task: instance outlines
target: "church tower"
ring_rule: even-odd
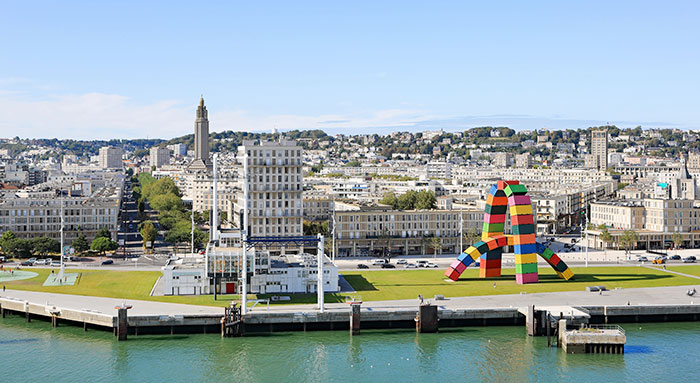
[[[209,157],[209,129],[208,112],[202,96],[196,112],[194,139],[194,159],[188,168],[191,170],[207,170],[212,167]]]

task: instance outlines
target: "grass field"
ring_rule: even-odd
[[[700,278],[700,265],[689,265],[687,266],[667,266],[667,269],[673,271],[682,273],[690,275],[699,276]],[[694,284],[698,284],[699,280]]]
[[[575,276],[571,281],[560,280],[552,270],[540,268],[540,282],[536,284],[516,285],[512,269],[504,269],[502,278],[478,279],[478,269],[467,270],[457,282],[447,281],[442,269],[412,270],[345,271],[343,275],[358,292],[345,294],[326,294],[326,302],[344,302],[348,296],[358,297],[365,301],[403,299],[414,299],[419,293],[428,298],[440,293],[446,297],[548,292],[565,291],[581,291],[591,285],[605,285],[609,290],[616,287],[627,288],[690,285],[698,284],[698,280],[644,267],[627,266],[623,267],[594,267],[573,269]],[[66,270],[81,273],[76,286],[41,286],[51,270],[47,269],[32,269],[39,276],[29,279],[3,283],[10,289],[37,291],[104,297],[216,306],[226,306],[230,300],[238,297],[233,295],[219,296],[219,300],[213,301],[212,295],[152,297],[148,295],[161,272],[155,271],[75,270]],[[290,294],[292,301],[284,303],[316,303],[316,294]],[[700,275],[700,265],[670,268],[687,274]],[[250,299],[270,297],[268,295],[250,295]]]

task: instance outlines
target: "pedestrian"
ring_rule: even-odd
[[[423,304],[424,300],[423,296],[420,294],[419,293],[418,298],[420,302],[420,304]]]
[[[663,268],[665,270],[666,270],[666,266],[664,263]]]
[[[4,284],[3,287],[3,292],[5,292],[6,288]]]
[[[603,290],[601,288],[599,291],[599,295],[602,295]]]
[[[496,286],[496,282],[493,283],[493,287],[495,290]]]

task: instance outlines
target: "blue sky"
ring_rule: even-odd
[[[483,125],[507,125],[517,129],[585,127],[608,122],[624,126],[700,128],[700,110],[697,93],[700,88],[700,25],[697,21],[700,2],[597,1],[397,2],[209,2],[116,2],[38,1],[34,2],[5,2],[0,16],[0,137],[116,138],[171,137],[191,133],[198,96],[203,93],[210,112],[211,130],[325,129],[330,132],[380,132],[442,128],[453,130]]]

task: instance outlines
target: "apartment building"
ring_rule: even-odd
[[[99,149],[99,167],[102,169],[121,169],[123,166],[122,159],[123,155],[123,151],[121,148],[109,147],[103,147]]]
[[[247,232],[249,236],[299,236],[303,234],[303,186],[302,163],[302,150],[294,141],[270,141],[244,140],[242,145],[238,149],[237,157],[241,164],[238,168],[239,191],[235,202],[231,207],[232,216],[239,227],[243,227],[244,209],[246,202],[244,198],[244,189],[248,188],[248,225]],[[245,161],[247,161],[247,180],[244,174],[246,170]]]
[[[150,164],[151,168],[159,168],[165,165],[168,165],[170,161],[170,151],[168,148],[158,147],[151,147],[150,150]]]

